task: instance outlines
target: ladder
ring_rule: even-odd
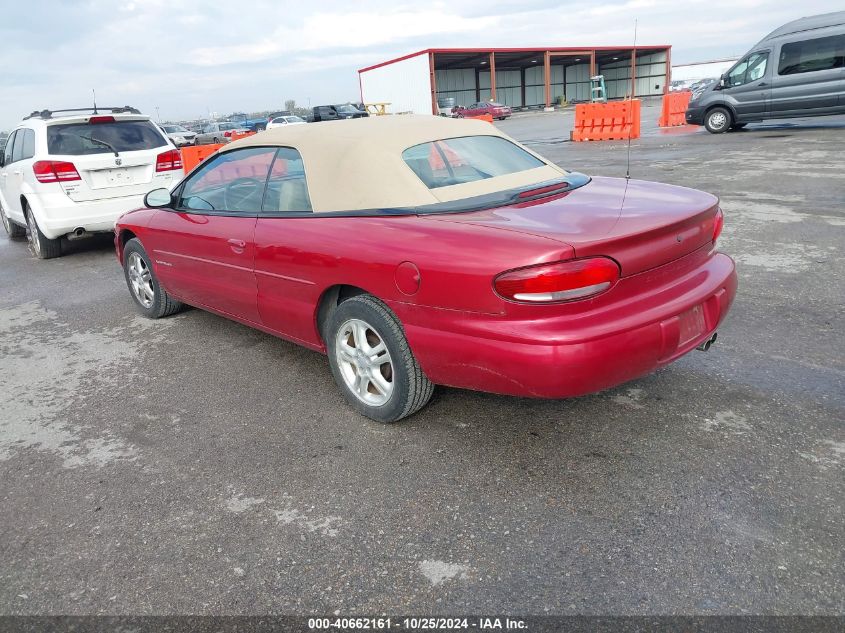
[[[604,75],[597,75],[590,78],[590,101],[596,103],[607,103],[607,96]]]

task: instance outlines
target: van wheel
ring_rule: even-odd
[[[27,221],[30,242],[34,251],[36,256],[41,259],[46,259],[55,258],[61,256],[61,243],[60,239],[52,239],[47,237],[42,233],[32,212],[28,205],[25,205],[24,211]]]
[[[704,124],[708,132],[715,134],[723,133],[730,129],[732,125],[732,115],[728,109],[720,107],[716,107],[709,111],[705,118]]]
[[[0,206],[0,218],[8,235],[12,239],[20,239],[26,237],[26,230],[25,228],[10,220],[6,215],[4,210]]]
[[[326,338],[328,358],[334,378],[350,405],[360,413],[374,420],[385,423],[395,422],[415,413],[427,403],[433,394],[434,386],[426,377],[412,353],[399,320],[385,304],[371,295],[362,294],[343,301],[331,315]]]

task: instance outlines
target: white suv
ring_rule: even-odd
[[[142,206],[145,194],[151,190],[174,185],[183,175],[181,156],[161,130],[139,111],[129,107],[34,112],[20,123],[9,136],[4,153],[0,157],[0,215],[9,237],[22,239],[28,231],[34,252],[43,260],[61,255],[60,240],[63,236],[75,239],[97,232],[112,231],[117,218],[125,212]]]

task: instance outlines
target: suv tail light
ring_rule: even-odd
[[[88,121],[89,124],[110,123],[114,123],[116,119],[112,116],[91,116]]]
[[[37,180],[42,183],[77,181],[81,179],[73,163],[64,161],[38,161],[33,164],[33,171]]]
[[[719,237],[723,229],[724,224],[724,220],[723,211],[718,207],[716,215],[714,219],[714,224],[712,241],[715,243]]]
[[[169,150],[169,151],[159,154],[156,160],[156,172],[161,172],[175,170],[181,170],[183,166],[181,154],[178,150]]]
[[[618,280],[620,272],[618,264],[611,259],[604,257],[587,258],[533,266],[503,273],[495,278],[494,285],[496,292],[504,299],[521,302],[540,303],[560,302],[586,298],[606,291]]]

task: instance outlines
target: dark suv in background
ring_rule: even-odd
[[[307,119],[311,122],[346,119],[360,118],[369,116],[367,112],[360,109],[351,104],[343,104],[339,105],[331,105],[317,106],[312,109],[312,115]]]

